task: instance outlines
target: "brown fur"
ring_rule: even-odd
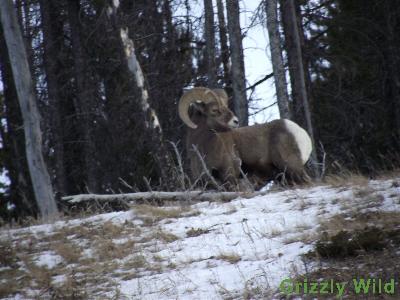
[[[186,140],[186,147],[188,154],[193,179],[197,179],[204,170],[199,159],[193,148],[194,145],[203,157],[207,167],[212,171],[214,170],[218,171],[220,179],[224,182],[228,182],[235,184],[240,174],[240,167],[241,163],[236,150],[234,146],[234,142],[231,130],[227,124],[234,115],[227,107],[221,107],[218,115],[211,113],[217,106],[212,103],[204,105],[202,108],[197,107],[190,118],[199,127],[195,129],[188,128]]]
[[[280,173],[285,172],[288,176],[290,180],[298,182],[306,179],[306,177],[298,146],[293,136],[287,130],[285,126],[284,121],[280,119],[268,123],[238,128],[232,130],[235,145],[243,164],[243,168],[245,172],[255,175],[265,181],[273,179]]]
[[[236,185],[240,176],[241,167],[252,176],[257,177],[264,181],[274,179],[279,172],[287,174],[290,180],[302,181],[306,178],[300,152],[294,137],[287,129],[284,120],[275,120],[269,123],[256,125],[233,129],[229,127],[228,123],[234,116],[231,110],[225,105],[221,105],[221,101],[211,101],[204,103],[192,102],[193,107],[189,118],[197,127],[188,129],[186,140],[186,147],[193,179],[197,179],[203,171],[203,167],[197,155],[193,149],[193,145],[197,148],[202,156],[208,169],[218,171],[219,179],[223,181]]]

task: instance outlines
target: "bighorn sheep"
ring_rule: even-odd
[[[210,89],[202,87],[197,87],[188,91],[181,97],[178,108],[180,118],[188,127],[186,139],[186,148],[193,178],[200,176],[202,172],[201,162],[197,154],[193,152],[193,147],[197,148],[199,153],[204,157],[204,161],[208,169],[217,171],[219,179],[225,182],[236,183],[241,174],[240,167],[263,180],[272,179],[276,175],[276,171],[285,172],[291,178],[295,180],[303,180],[305,175],[304,165],[309,158],[312,150],[311,139],[305,130],[292,121],[284,119],[275,120],[268,123],[238,128],[238,119],[228,107],[228,97],[223,89]]]

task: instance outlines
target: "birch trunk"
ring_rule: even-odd
[[[42,153],[42,133],[40,127],[40,116],[35,97],[33,85],[26,52],[21,32],[16,15],[12,0],[2,0],[0,3],[0,18],[12,68],[13,76],[23,119],[26,144],[26,151],[28,164],[36,200],[42,217],[46,219],[55,218],[58,214],[57,206],[54,197],[50,179],[44,160]]]
[[[140,96],[138,98],[139,109],[140,109],[142,113],[145,129],[148,133],[149,140],[152,146],[152,154],[159,170],[159,174],[165,187],[173,189],[179,185],[174,172],[175,169],[173,160],[165,144],[161,126],[157,114],[150,104],[149,94],[145,84],[145,78],[140,64],[135,53],[135,48],[133,40],[129,37],[128,30],[120,27],[117,13],[119,6],[119,1],[110,1],[109,14],[113,20],[116,32],[119,36],[123,54],[129,74],[133,78]]]
[[[217,0],[218,22],[219,34],[221,53],[221,61],[223,66],[224,74],[224,79],[226,87],[231,85],[230,74],[229,55],[229,50],[227,38],[227,32],[224,11],[224,7],[222,1],[223,0]]]
[[[231,58],[231,76],[232,82],[234,111],[239,119],[240,126],[246,126],[248,123],[248,104],[246,94],[246,88],[245,73],[243,51],[242,38],[240,24],[240,17],[239,4],[238,0],[227,0],[226,2],[230,48]]]
[[[279,32],[279,26],[277,14],[277,0],[269,0],[265,2],[266,7],[267,23],[267,30],[268,30],[272,62],[278,106],[281,118],[291,119],[291,115],[289,105],[286,77],[282,54],[280,33]]]

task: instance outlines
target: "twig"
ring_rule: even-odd
[[[245,181],[247,186],[251,189],[252,192],[254,192],[254,187],[249,180],[247,176],[243,171],[241,167],[240,169],[240,172]]]
[[[259,113],[277,104],[276,100],[275,102],[271,104],[266,107],[260,109],[250,114],[249,115],[251,116]]]
[[[252,85],[246,88],[246,90],[251,90],[249,89],[253,90],[255,87],[269,79],[273,77],[273,73],[269,73],[271,74],[268,74],[263,78],[259,80]]]
[[[195,145],[192,145],[193,149],[198,157],[202,165],[204,171],[207,176],[211,181],[212,183],[219,191],[222,190],[220,185],[219,185],[215,179],[209,171],[205,163],[204,159],[201,155],[199,151]]]
[[[144,175],[143,179],[146,185],[148,190],[151,192],[152,192],[152,189],[149,181]]]
[[[325,176],[326,166],[326,153],[323,145],[321,141],[320,143],[321,151],[323,154],[321,165],[320,172],[320,178],[318,179],[323,180],[321,179]]]
[[[186,190],[185,179],[185,174],[183,168],[182,160],[181,155],[178,150],[177,145],[171,141],[169,141],[173,148],[177,159],[179,171],[180,173],[180,181],[182,190]]]
[[[117,178],[120,180],[123,185],[129,188],[133,191],[134,191],[134,188],[130,185],[123,179],[121,177]]]

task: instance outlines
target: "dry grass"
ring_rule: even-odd
[[[193,228],[189,229],[186,233],[186,236],[189,237],[195,237],[199,236],[203,234],[206,234],[210,232],[211,231],[207,229],[197,228]]]
[[[278,237],[282,235],[284,231],[282,231],[284,230],[279,228],[273,227],[274,228],[270,228],[268,231],[264,232],[260,232],[261,236],[264,238],[273,239]]]
[[[51,287],[52,281],[52,275],[50,271],[45,267],[40,267],[34,264],[33,262],[29,261],[25,261],[25,265],[28,271],[28,279],[29,277],[32,283],[32,287],[37,287],[41,289],[46,289],[50,287]]]
[[[289,244],[297,242],[301,242],[307,244],[312,244],[318,236],[317,235],[317,234],[308,233],[304,233],[300,235],[295,235],[291,237],[285,238],[283,241],[284,244]]]
[[[50,241],[59,240],[67,237],[71,239],[86,239],[88,240],[93,239],[94,236],[100,236],[104,238],[111,238],[115,239],[130,233],[134,235],[141,235],[141,229],[130,221],[126,221],[122,224],[116,224],[111,221],[106,221],[106,222],[96,225],[86,222],[76,226],[70,226],[67,224],[61,228],[57,230],[54,234],[41,237],[41,240],[46,241]]]
[[[314,231],[309,232],[312,228],[310,225],[302,223],[298,223],[300,224],[297,224],[294,230],[289,233],[293,233],[293,235],[284,239],[282,243],[289,244],[297,242],[301,242],[306,244],[310,244],[314,242],[318,236]],[[299,232],[303,232],[300,235]]]
[[[140,254],[135,255],[135,256],[124,263],[124,269],[135,269],[144,268],[149,265],[149,264],[146,259],[146,257]]]
[[[20,284],[21,283],[16,280],[6,280],[9,278],[20,278],[26,274],[22,271],[18,269],[12,268],[14,269],[5,269],[1,271],[0,272],[0,278],[2,279],[0,282],[0,298],[7,296],[16,294],[20,289]]]
[[[117,225],[115,224],[111,221],[106,221],[108,222],[103,223],[98,230],[99,234],[106,238],[117,238],[123,235],[124,229],[125,228],[121,225]]]
[[[66,275],[66,280],[63,281],[61,285],[52,286],[50,293],[52,299],[71,299],[82,300],[90,298],[84,286],[85,282],[81,278],[77,278],[74,273]]]
[[[73,244],[74,243],[66,239],[62,241],[56,242],[52,247],[55,252],[63,258],[66,262],[70,264],[73,263],[77,263],[80,259],[82,255],[82,251],[81,247],[78,246]]]
[[[0,265],[2,266],[13,267],[17,261],[18,260],[16,251],[12,244],[12,240],[6,239],[1,241],[0,242]]]
[[[323,182],[324,183],[330,185],[334,187],[338,187],[359,186],[368,186],[369,180],[365,175],[348,172],[344,172],[344,173],[337,175],[328,175],[324,177]]]
[[[0,243],[0,265],[5,268],[0,270],[0,298],[11,297],[17,293],[21,293],[22,298],[33,298],[23,293],[29,288],[40,299],[88,299],[88,294],[93,292],[99,285],[110,286],[114,289],[109,277],[116,272],[120,266],[114,259],[122,259],[138,251],[135,243],[130,240],[124,241],[122,237],[129,234],[137,236],[141,233],[139,228],[131,222],[117,225],[109,221],[99,224],[83,223],[78,226],[74,225],[70,226],[67,224],[50,234],[41,231],[34,233],[25,231],[21,232],[16,232],[8,238],[3,237]],[[62,257],[63,261],[50,269],[37,265],[36,259],[38,255],[49,251]],[[94,257],[87,257],[83,251],[85,247],[93,249]],[[54,282],[55,276],[62,276],[63,280]],[[118,238],[122,241],[118,244]]]
[[[374,226],[380,228],[395,228],[399,226],[400,214],[399,212],[395,212],[375,211],[376,212],[359,213],[355,213],[351,212],[343,214],[339,214],[332,217],[328,220],[321,220],[320,225],[320,232],[324,233],[325,232],[330,235],[334,235],[343,230],[350,231],[362,230],[368,227]]]
[[[382,180],[389,180],[395,178],[399,178],[400,176],[400,169],[396,168],[398,169],[391,170],[389,171],[385,171],[378,174],[377,179]],[[396,181],[398,181],[397,179]]]
[[[102,261],[107,261],[115,259],[121,259],[133,253],[135,244],[133,240],[129,240],[123,243],[115,243],[113,240],[105,238],[97,238],[94,242],[93,246],[94,246],[95,255]]]
[[[384,281],[388,281],[392,278],[399,283],[400,275],[397,267],[400,256],[394,252],[385,251],[381,252],[373,251],[354,257],[331,260],[325,260],[324,265],[311,272],[295,277],[295,282],[302,282],[307,278],[308,282],[316,282],[333,280],[335,282],[346,282],[349,286],[354,278],[379,278]],[[367,300],[388,299],[399,299],[399,293],[396,286],[396,291],[395,295],[375,294],[370,293],[366,294],[355,294],[354,288],[347,288],[345,293],[343,299],[356,300],[363,299]],[[318,294],[318,299],[338,299],[335,294]],[[305,300],[310,299],[315,299],[315,295],[296,295]],[[275,295],[274,299],[293,299],[293,297],[282,295]]]
[[[320,234],[313,239],[317,242],[314,251],[305,255],[304,261],[308,270],[308,263],[313,262],[314,270],[305,274],[299,274],[297,270],[293,270],[293,281],[302,282],[306,279],[310,282],[318,282],[331,279],[335,282],[347,282],[351,285],[354,278],[379,278],[386,282],[393,277],[397,283],[400,279],[400,272],[397,265],[400,260],[400,212],[374,212],[365,213],[353,212],[337,215],[328,220],[323,220],[320,225]],[[398,299],[399,294],[392,296],[386,295],[368,294],[358,295],[354,293],[354,289],[348,288],[343,299]],[[308,299],[315,299],[315,295],[295,295],[289,296],[277,293],[270,298],[283,299],[291,299],[295,298]],[[330,294],[326,295],[318,294],[318,299],[337,299],[335,295]]]
[[[227,253],[222,253],[214,258],[228,262],[232,264],[234,264],[240,261],[241,259],[241,258],[238,254],[234,253],[229,253],[225,252]]]
[[[157,223],[162,220],[169,219],[176,219],[178,218],[194,216],[200,213],[192,210],[189,206],[182,206],[177,208],[163,207],[158,207],[145,204],[137,205],[133,208],[135,212],[138,216],[138,218],[142,220],[146,226],[151,226]]]
[[[152,236],[155,239],[160,240],[164,242],[169,243],[176,241],[180,239],[179,237],[171,233],[164,231],[160,229],[156,231],[155,231]]]

